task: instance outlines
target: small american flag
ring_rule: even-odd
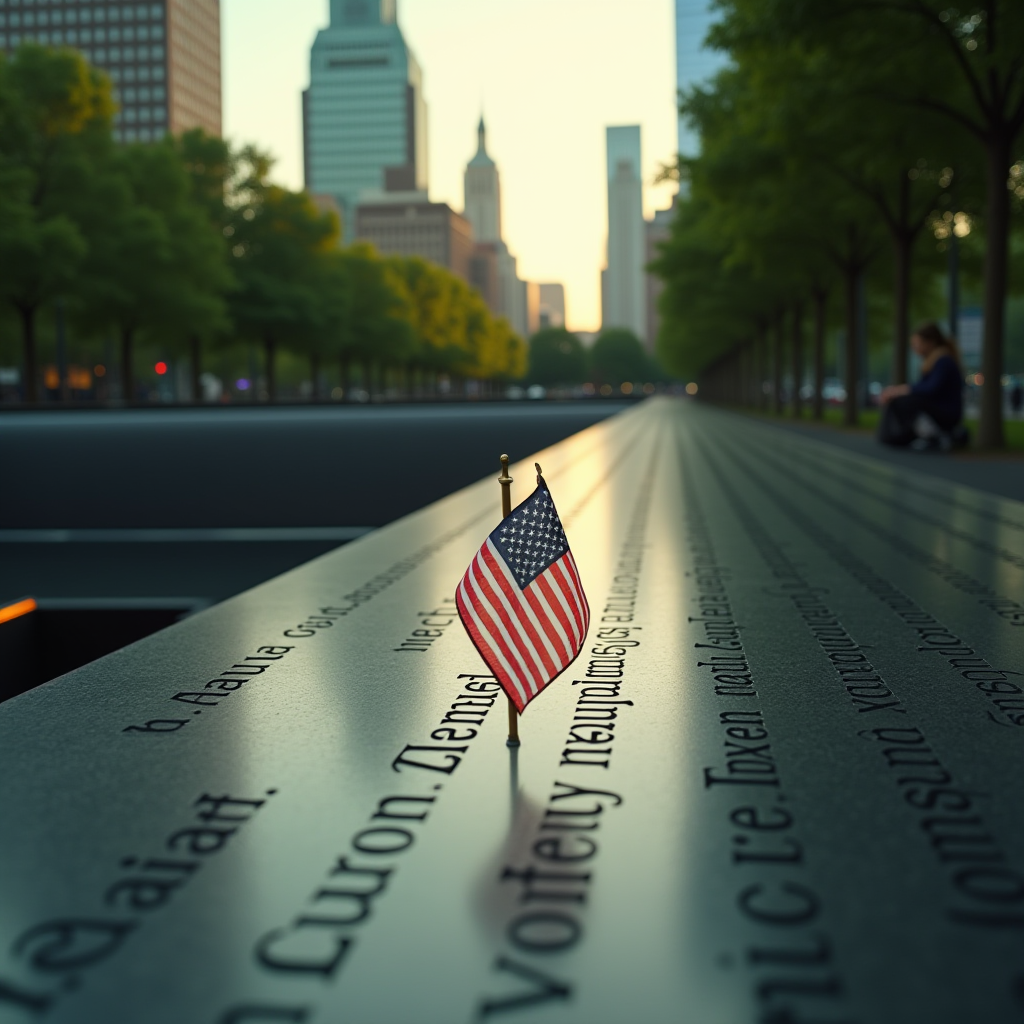
[[[514,509],[487,538],[466,571],[455,597],[460,617],[475,646],[519,712],[577,658],[582,648],[589,624],[589,609],[578,571],[546,482],[538,473],[538,486],[528,499]]]

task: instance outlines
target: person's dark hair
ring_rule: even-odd
[[[944,333],[939,325],[933,321],[928,321],[916,328],[913,333],[934,345],[939,346],[944,346],[948,345],[950,340]]]
[[[959,366],[961,362],[957,345],[953,339],[945,334],[939,325],[933,321],[928,321],[916,328],[913,333],[938,348],[944,348]]]

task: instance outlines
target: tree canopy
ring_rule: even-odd
[[[984,249],[983,291],[984,319],[982,445],[997,446],[1002,442],[1000,385],[1015,195],[1022,173],[1024,6],[1014,0],[990,0],[965,13],[934,0],[722,0],[708,42],[731,58],[723,72],[681,96],[681,111],[701,136],[700,156],[680,160],[676,172],[685,185],[672,235],[655,266],[668,284],[662,298],[663,330],[658,346],[663,361],[678,371],[714,377],[729,373],[731,398],[760,399],[764,377],[780,403],[782,353],[791,351],[794,378],[801,372],[803,319],[813,309],[816,387],[819,394],[826,319],[839,309],[848,421],[854,421],[863,374],[857,350],[865,333],[866,290],[884,297],[890,316],[889,359],[891,380],[906,379],[910,310],[925,299],[935,304],[937,279],[950,246]]]
[[[337,217],[320,209],[307,193],[288,190],[272,181],[273,159],[250,145],[236,148],[197,129],[152,144],[115,147],[111,130],[115,105],[109,80],[73,50],[52,50],[28,44],[0,62],[0,300],[22,334],[23,396],[32,402],[38,394],[37,322],[42,311],[66,306],[76,332],[104,344],[112,335],[120,341],[120,393],[135,397],[134,351],[142,343],[169,353],[189,353],[195,392],[204,347],[211,353],[242,345],[263,349],[263,379],[268,397],[275,397],[279,356],[307,359],[314,389],[324,366],[337,366],[346,390],[350,366],[361,365],[364,379],[391,371],[484,379],[520,377],[526,368],[526,346],[503,318],[493,315],[478,292],[449,270],[417,258],[381,257],[365,244],[341,247]]]
[[[578,337],[562,327],[541,329],[530,338],[529,349],[528,378],[530,382],[548,386],[580,383],[587,379],[587,360],[586,353]]]

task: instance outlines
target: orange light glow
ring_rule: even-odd
[[[981,373],[976,373],[974,376],[974,381],[975,385],[980,386],[984,385],[984,375]]]
[[[37,604],[33,598],[28,598],[4,607],[0,607],[0,624],[26,615],[36,610]]]
[[[105,376],[106,372],[106,368],[101,364],[97,364],[94,368],[93,372],[96,377],[101,377]]]
[[[158,375],[162,375],[166,374],[168,369],[167,365],[164,361],[160,361],[155,364],[154,370]]]

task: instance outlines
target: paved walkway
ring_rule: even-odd
[[[840,430],[835,428],[791,421],[747,417],[768,428],[796,434],[894,467],[900,472],[907,471],[936,477],[943,480],[1019,501],[1024,501],[1024,459],[1018,454],[1004,455],[917,453],[906,450],[889,448],[878,443],[872,435]]]

